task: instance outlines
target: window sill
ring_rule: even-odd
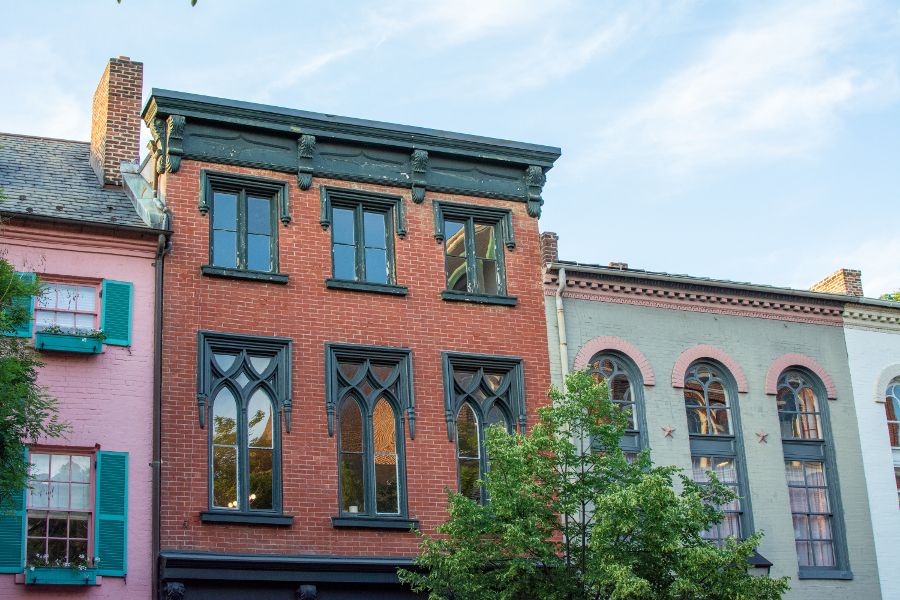
[[[96,337],[81,336],[69,334],[59,334],[45,333],[40,331],[35,334],[35,346],[37,350],[87,354],[98,354],[102,352],[102,341]]]
[[[327,288],[336,289],[342,289],[354,291],[377,293],[390,295],[405,296],[408,292],[408,288],[404,286],[367,282],[343,280],[330,278],[325,283]]]
[[[453,301],[470,302],[474,303],[500,305],[515,306],[517,303],[517,298],[513,296],[498,295],[490,294],[479,294],[455,291],[456,290],[442,290],[441,294],[442,300]]]
[[[805,580],[811,579],[834,580],[853,580],[853,575],[851,571],[836,568],[822,567],[799,567],[798,579]]]
[[[25,572],[16,574],[15,580],[16,584],[35,585],[39,586],[48,585],[75,586],[97,586],[102,585],[102,576],[96,575],[96,569],[90,568],[83,571],[65,567],[37,567],[33,568],[26,567]]]
[[[332,526],[335,528],[363,528],[408,530],[420,528],[418,520],[412,519],[393,517],[382,517],[360,516],[353,517],[347,516],[340,516],[338,517],[332,517]]]
[[[216,511],[205,511],[200,513],[200,518],[202,522],[209,523],[226,523],[277,526],[289,526],[293,524],[294,517],[290,515],[271,513],[248,513]]]
[[[212,265],[201,265],[201,274],[208,276],[251,280],[283,284],[288,283],[288,274],[274,273],[244,270],[211,266]]]

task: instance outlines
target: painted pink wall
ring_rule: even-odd
[[[105,346],[101,355],[44,354],[45,367],[41,370],[40,381],[59,402],[60,416],[72,425],[66,439],[47,442],[57,445],[86,446],[100,445],[102,450],[127,451],[129,455],[127,582],[122,578],[104,577],[101,586],[64,592],[51,588],[35,588],[14,583],[14,575],[0,574],[0,599],[26,598],[45,599],[72,596],[94,599],[149,599],[151,595],[151,483],[153,370],[154,242],[45,229],[4,226],[0,232],[0,251],[18,270],[35,272],[50,279],[54,276],[77,276],[133,282],[132,347]]]

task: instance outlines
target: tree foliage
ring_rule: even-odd
[[[55,401],[37,383],[38,370],[42,365],[39,355],[29,346],[24,338],[7,335],[31,317],[26,305],[20,300],[40,295],[41,289],[38,281],[22,279],[9,262],[0,257],[0,510],[6,508],[13,495],[21,492],[27,482],[28,468],[24,453],[25,442],[62,435],[67,426],[58,419]]]
[[[878,299],[891,301],[900,302],[900,290],[894,292],[882,294]]]
[[[647,450],[630,462],[617,446],[627,417],[609,401],[606,383],[596,384],[586,371],[568,375],[565,393],[551,388],[552,406],[539,410],[539,422],[528,435],[509,435],[499,427],[489,428],[486,444],[491,467],[484,483],[489,502],[483,506],[459,494],[449,492],[449,518],[431,535],[423,534],[417,569],[400,571],[401,579],[418,592],[428,592],[431,600],[453,598],[471,600],[631,600],[670,599],[674,600],[779,599],[788,588],[787,579],[750,576],[747,561],[762,537],[759,533],[742,542],[730,541],[721,549],[700,535],[724,517],[717,507],[735,498],[733,492],[710,474],[711,484],[699,486],[672,466],[653,466]]]

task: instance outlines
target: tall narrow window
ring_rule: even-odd
[[[283,409],[288,432],[290,427],[289,340],[281,338],[264,338],[200,332],[201,367],[197,382],[202,396],[209,395],[209,409],[201,408],[201,425],[206,424],[205,409],[209,415],[210,466],[209,471],[209,498],[210,512],[202,515],[206,520],[222,520],[221,513],[264,515],[277,515],[281,512],[280,463],[281,413]]]
[[[339,455],[339,516],[332,519],[335,526],[356,526],[363,521],[383,522],[388,527],[393,520],[407,528],[404,453],[404,424],[402,416],[406,412],[412,430],[414,415],[411,393],[411,364],[409,350],[329,344],[327,349],[328,369],[328,412],[336,411]]]
[[[836,573],[848,576],[846,554],[843,545],[843,522],[835,516],[834,504],[838,495],[834,473],[833,456],[826,433],[828,429],[821,383],[807,372],[793,369],[783,372],[778,380],[777,401],[781,430],[787,483],[794,528],[795,544],[801,578],[822,576],[831,577]]]
[[[93,559],[92,537],[94,501],[92,483],[92,455],[34,451],[29,454],[30,463],[29,486],[27,497],[27,529],[26,558],[32,562],[37,555],[45,556],[52,564]]]
[[[488,458],[484,446],[486,427],[497,425],[510,433],[516,429],[513,415],[518,416],[520,431],[524,426],[524,406],[521,363],[518,359],[445,353],[444,360],[446,395],[445,405],[453,419],[456,446],[458,483],[459,491],[474,500],[481,502],[485,500],[484,491],[478,482],[488,470]]]
[[[628,415],[626,429],[620,441],[620,446],[628,459],[633,460],[644,445],[642,440],[643,418],[643,400],[641,379],[638,370],[627,360],[616,354],[608,353],[602,353],[593,357],[590,364],[590,371],[593,378],[598,382],[607,382],[609,393],[609,398],[617,407]]]
[[[715,363],[699,362],[691,365],[685,376],[684,395],[692,457],[692,476],[695,482],[702,484],[709,483],[709,472],[713,472],[721,482],[731,488],[737,494],[738,498],[719,508],[724,514],[723,521],[704,533],[704,537],[720,545],[729,537],[741,539],[747,536],[752,530],[740,432],[740,423],[735,391],[736,387],[730,374]]]
[[[888,431],[891,447],[896,450],[900,450],[900,378],[895,378],[888,386],[885,393],[885,407]]]

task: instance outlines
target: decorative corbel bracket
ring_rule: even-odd
[[[206,424],[207,408],[207,401],[208,399],[206,394],[201,392],[202,393],[197,393],[197,398],[198,414],[199,422],[201,429],[205,428]]]
[[[314,168],[313,167],[313,162],[316,146],[316,138],[312,135],[302,135],[298,140],[298,161],[297,174],[298,184],[301,190],[307,190],[311,187]]]
[[[448,437],[448,441],[454,441],[454,433],[455,425],[452,411],[448,408],[445,408],[445,419],[447,427]]]
[[[415,439],[415,409],[412,405],[406,408],[407,416],[407,420],[409,425],[410,435],[410,439]]]
[[[289,396],[284,400],[283,405],[285,417],[285,424],[286,432],[290,434],[291,428],[292,406],[292,400],[290,396]]]
[[[166,171],[170,173],[178,172],[181,162],[181,158],[184,153],[183,146],[183,142],[186,120],[185,116],[177,115],[170,115],[167,120],[166,155]]]
[[[412,199],[414,203],[420,204],[424,201],[426,189],[426,176],[429,156],[427,151],[418,149],[412,151],[411,158],[412,186]]]
[[[539,218],[541,214],[541,207],[544,202],[541,196],[543,186],[544,186],[546,179],[543,169],[539,166],[531,165],[525,171],[525,177],[527,201],[527,211],[530,217]]]
[[[296,590],[295,595],[297,600],[318,600],[318,594],[316,585],[302,585]]]
[[[152,138],[150,150],[154,158],[154,170],[157,175],[163,174],[165,170],[165,138],[164,134],[166,126],[165,121],[161,118],[156,118],[152,120],[149,128],[151,133]]]

